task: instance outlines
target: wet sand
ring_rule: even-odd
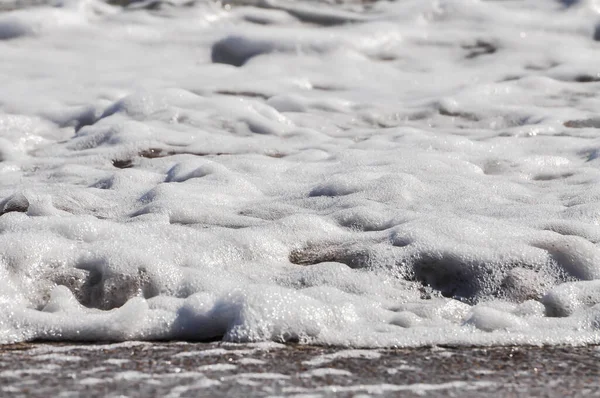
[[[205,343],[153,343],[131,342],[116,344],[21,344],[2,346],[0,358],[0,386],[3,396],[26,397],[71,396],[186,397],[209,396],[301,396],[305,397],[334,396],[346,397],[357,396],[509,396],[519,397],[536,396],[551,397],[600,395],[600,347],[543,347],[435,348],[359,350],[293,345]]]

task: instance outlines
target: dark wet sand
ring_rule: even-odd
[[[212,343],[131,343],[96,345],[55,344],[29,344],[4,345],[0,349],[0,395],[20,397],[77,396],[181,397],[216,396],[342,396],[456,396],[465,397],[488,396],[529,397],[600,396],[600,348],[596,347],[440,348],[361,350],[305,346],[243,345]]]

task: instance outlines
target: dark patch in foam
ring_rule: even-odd
[[[99,120],[95,109],[91,105],[86,107],[80,107],[77,109],[67,111],[65,116],[61,114],[55,115],[44,115],[62,128],[67,127],[73,127],[76,133],[84,127],[95,124]]]
[[[353,220],[338,219],[338,224],[343,227],[347,228],[353,231],[371,232],[378,231],[382,231],[392,227],[391,222],[381,222],[366,220],[361,220],[351,219]]]
[[[316,83],[312,84],[312,86],[313,91],[314,90],[330,92],[345,90],[345,87],[340,86],[336,86],[328,84],[323,84]]]
[[[222,314],[214,313],[220,309],[213,311],[206,315],[200,314],[192,308],[184,306],[177,311],[176,317],[171,328],[171,335],[175,335],[188,341],[206,342],[222,340],[227,331],[227,325],[223,322],[218,322],[223,318]]]
[[[181,155],[190,155],[202,157],[219,156],[233,156],[238,154],[231,152],[195,152],[182,150],[178,150],[164,151],[160,149],[149,149],[151,150],[139,152],[139,156],[148,159],[161,158],[170,156]],[[289,155],[275,150],[268,150],[268,149],[261,153],[255,153],[258,155],[269,157],[275,159],[280,159]],[[254,154],[250,152],[248,153],[239,153],[239,155],[243,155]]]
[[[214,63],[228,64],[233,66],[240,67],[244,65],[248,60],[263,53],[270,52],[270,49],[262,48],[255,43],[248,43],[244,37],[236,36],[230,36],[216,42],[212,47],[211,52],[211,61]]]
[[[138,155],[143,158],[151,159],[163,157],[168,156],[175,153],[170,151],[165,151],[159,148],[149,148],[139,152]],[[133,167],[133,159],[113,159],[112,163],[114,167],[122,169],[129,168]]]
[[[255,98],[267,99],[271,97],[269,95],[255,92],[245,91],[237,91],[223,90],[219,90],[214,92],[217,94],[231,96],[240,96],[254,98]]]
[[[490,42],[482,40],[478,40],[473,44],[466,44],[461,46],[464,50],[469,50],[465,57],[467,59],[474,59],[481,56],[493,54],[497,52],[498,46]]]
[[[151,159],[177,155],[190,155],[203,157],[206,156],[224,156],[237,155],[233,152],[199,152],[180,150],[164,150],[157,148],[149,148],[151,149],[140,151],[139,156],[144,158]],[[281,158],[286,156],[287,154],[276,151],[266,150],[262,153],[258,154],[274,158]]]
[[[111,177],[109,178],[101,179],[90,186],[90,188],[105,189],[111,189],[113,185],[114,181],[113,178],[115,177]]]
[[[476,271],[481,271],[485,266],[485,264],[479,264],[479,270],[471,265],[467,266],[458,259],[450,255],[442,255],[438,256],[424,255],[413,260],[412,267],[414,280],[420,282],[423,286],[430,287],[438,291],[445,297],[450,297],[468,302],[473,301],[480,294],[482,287]]]
[[[549,61],[551,62],[543,63],[536,63],[538,64],[533,63],[525,65],[525,69],[527,70],[538,71],[542,71],[554,68],[559,65],[560,65],[560,63],[553,61]]]
[[[195,152],[180,150],[165,150],[158,148],[149,148],[139,152],[137,156],[147,159],[151,159],[160,158],[177,155],[191,155],[204,157],[205,156],[217,156],[234,155],[234,153],[224,152],[216,152],[212,153],[206,152]],[[124,169],[134,167],[133,159],[116,159],[112,160],[112,165],[117,168]],[[287,155],[277,152],[273,152],[267,151],[262,155],[274,158],[281,158]]]
[[[185,7],[191,7],[195,5],[197,1],[191,1],[180,4],[174,3],[170,1],[160,0],[108,0],[108,3],[115,6],[119,6],[123,7],[127,9],[136,10],[141,10],[158,11],[163,9],[166,7],[174,7],[178,6]]]
[[[580,0],[558,0],[563,6],[567,8],[578,4],[580,3]]]
[[[440,107],[439,112],[442,116],[458,117],[471,121],[478,121],[479,119],[476,115],[471,113],[465,112],[451,111],[443,107]]]
[[[501,83],[504,82],[516,81],[519,80],[524,77],[521,75],[509,75],[504,78],[498,81]]]
[[[58,278],[56,282],[69,288],[80,303],[89,308],[108,310],[120,307],[133,297],[141,296],[147,299],[159,295],[159,289],[152,280],[146,269],[140,267],[136,273],[130,274],[109,271],[101,262],[82,263],[77,270],[78,274],[69,274]]]
[[[586,163],[597,159],[600,157],[600,153],[598,149],[593,149],[591,150],[583,151],[578,153],[578,154],[586,159]]]
[[[130,159],[126,159],[124,160],[113,160],[112,163],[113,166],[120,169],[130,168],[133,167],[133,161]]]
[[[6,198],[0,202],[0,215],[11,212],[27,212],[29,207],[29,201],[22,193],[18,192]]]
[[[357,190],[343,185],[339,184],[326,183],[318,186],[312,189],[309,193],[309,197],[330,197],[345,196],[357,192]]]
[[[139,152],[139,156],[151,159],[167,156],[172,153],[170,152],[166,152],[159,148],[148,148],[150,149],[143,150]]]
[[[571,172],[565,172],[563,173],[543,173],[536,175],[532,177],[532,180],[537,181],[548,181],[560,179],[565,179],[571,177],[575,175],[575,173]]]
[[[390,62],[395,61],[399,58],[396,55],[392,54],[378,54],[371,57],[370,58],[377,61],[384,62]]]
[[[591,118],[587,119],[571,120],[564,122],[564,126],[570,128],[600,128],[600,118]]]
[[[600,80],[600,76],[596,75],[582,74],[583,75],[579,75],[574,78],[574,81],[580,83],[590,83],[599,82]]]
[[[365,247],[357,247],[352,244],[318,244],[312,245],[310,244],[305,247],[298,249],[292,250],[289,256],[289,261],[294,264],[301,265],[312,265],[327,262],[336,262],[345,264],[351,268],[355,269],[360,268],[366,268],[370,265],[371,252]]]
[[[473,304],[483,299],[496,297],[515,302],[521,302],[532,299],[540,299],[548,289],[561,281],[567,280],[566,276],[559,276],[561,270],[549,263],[548,269],[542,269],[538,266],[516,262],[497,263],[479,262],[466,262],[450,253],[436,255],[422,255],[415,259],[412,265],[415,280],[438,291],[444,296]]]
[[[410,249],[411,243],[402,240],[400,247],[392,245],[399,250],[389,255],[382,254],[381,249],[371,246],[377,242],[365,243],[350,243],[310,244],[302,248],[294,250],[289,254],[289,261],[294,264],[308,266],[328,262],[342,263],[354,269],[365,269],[382,266],[390,269],[398,278],[417,283],[424,299],[430,298],[432,293],[439,292],[442,296],[473,304],[483,299],[494,297],[515,302],[521,302],[532,299],[539,300],[553,285],[573,279],[561,267],[559,263],[551,260],[548,264],[526,264],[518,261],[492,262],[466,260],[451,252],[434,254],[421,252],[408,256],[404,248]]]

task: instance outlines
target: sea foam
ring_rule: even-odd
[[[75,0],[0,13],[0,293],[0,343],[33,340],[207,340],[296,342],[361,347],[387,346],[600,343],[600,274],[598,93],[598,2],[477,1],[469,0],[378,2],[345,1],[334,6],[322,1],[156,2],[125,2],[119,7],[94,0]]]

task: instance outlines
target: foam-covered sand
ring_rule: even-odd
[[[124,7],[93,0],[71,0],[54,7],[36,7],[0,13],[0,337],[2,343],[30,340],[222,339],[239,342],[268,340],[369,347],[386,346],[600,343],[600,138],[599,1],[449,1],[344,2],[335,6],[316,1],[136,2]]]

